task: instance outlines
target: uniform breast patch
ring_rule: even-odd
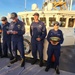
[[[19,30],[21,27],[19,24],[18,26]]]
[[[7,29],[10,27],[6,26],[6,30]]]
[[[39,25],[40,30],[42,27],[42,25]]]

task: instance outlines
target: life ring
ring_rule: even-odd
[[[24,48],[25,52],[24,50],[26,56],[27,55],[31,52],[31,44],[28,39],[25,39],[24,37]]]

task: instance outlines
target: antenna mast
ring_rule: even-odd
[[[25,12],[26,10],[26,0],[25,1]]]

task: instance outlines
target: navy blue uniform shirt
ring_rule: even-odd
[[[9,31],[9,25],[11,24],[7,22],[4,26],[2,23],[2,29],[3,33],[2,31],[3,35],[3,40],[6,41],[10,41],[11,39],[11,35],[7,34],[8,29]]]
[[[15,31],[19,32],[18,33],[14,35],[13,33],[12,35],[12,41],[16,41],[23,40],[23,34],[25,33],[25,29],[24,24],[22,21],[18,20],[15,24],[15,22],[11,22],[10,25],[9,30]]]
[[[60,39],[59,44],[58,45],[62,44],[64,40],[62,31],[58,29],[56,32],[53,28],[52,30],[49,31],[47,38],[47,39],[50,44],[50,37],[59,37]]]
[[[0,31],[2,31],[1,24],[0,26]],[[1,37],[1,33],[3,32],[0,32],[0,39]]]
[[[30,33],[33,39],[34,37],[35,39],[39,37],[43,40],[45,37],[47,33],[46,30],[46,28],[43,22],[41,21],[37,22],[32,22],[31,26],[30,27]]]

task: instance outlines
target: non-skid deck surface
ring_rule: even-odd
[[[40,68],[38,64],[33,65],[32,66],[30,62],[26,62],[25,67],[21,68],[23,67],[20,67],[20,61],[17,62],[11,65],[10,64],[9,63],[9,59],[7,58],[0,58],[0,75],[56,75],[56,74],[55,70],[51,68],[49,71],[50,72],[45,72],[44,69],[45,71],[45,66],[41,67]],[[61,51],[62,51],[60,58],[60,75],[75,75],[75,58],[74,60],[75,56],[75,51],[73,46],[69,46],[71,47],[62,47]],[[8,68],[9,65],[11,66],[9,67]]]

